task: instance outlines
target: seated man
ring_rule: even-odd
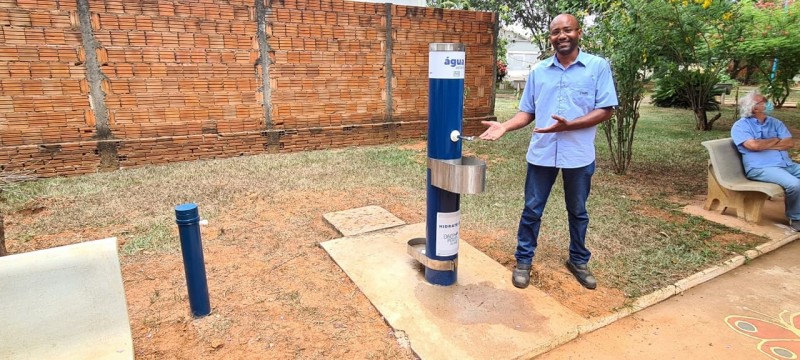
[[[741,118],[735,122],[731,129],[731,136],[741,155],[746,177],[751,180],[776,183],[785,189],[785,213],[789,221],[790,227],[795,231],[800,231],[800,165],[792,161],[787,150],[792,148],[794,144],[792,136],[785,124],[773,117],[769,116],[774,107],[772,103],[759,93],[755,91],[747,94],[739,100]]]

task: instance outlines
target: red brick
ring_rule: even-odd
[[[154,30],[154,24],[153,19],[143,16],[139,16],[135,18],[136,23],[135,28],[136,26],[136,30],[143,31],[150,31]]]
[[[40,59],[40,54],[39,47],[34,45],[30,45],[28,46],[18,46],[17,49],[18,60],[22,61],[31,62],[38,62]]]
[[[179,34],[173,33],[162,33],[161,35],[163,47],[170,48],[175,48],[179,46],[178,35]]]
[[[193,34],[189,33],[178,33],[178,46],[181,47],[185,47],[190,48],[194,47],[194,38]]]
[[[175,4],[169,1],[163,1],[163,0],[158,2],[158,14],[162,16],[175,16]]]
[[[77,49],[71,48],[59,48],[57,52],[59,61],[64,62],[69,62],[73,63],[78,62],[78,53]]]
[[[152,30],[154,31],[161,32],[165,32],[170,31],[169,27],[169,23],[167,18],[156,18],[152,19]]]
[[[111,31],[110,34],[110,45],[116,46],[123,47],[130,45],[128,38],[129,32],[125,31]]]
[[[144,47],[148,45],[147,43],[145,34],[142,32],[129,32],[128,35],[128,39],[130,43],[131,46],[140,47]]]
[[[45,43],[48,45],[66,45],[66,39],[64,31],[60,29],[44,29],[44,33]]]
[[[13,46],[5,46],[2,44],[0,44],[0,61],[10,61],[17,60],[19,59],[19,55],[17,49],[17,47]]]

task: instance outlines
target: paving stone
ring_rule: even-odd
[[[385,229],[405,224],[406,223],[386,210],[378,206],[367,206],[364,207],[323,214],[324,219],[332,225],[344,236],[351,236],[365,233],[377,230]]]

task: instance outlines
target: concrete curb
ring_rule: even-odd
[[[722,264],[710,267],[656,291],[638,298],[630,305],[610,315],[596,319],[586,325],[578,326],[578,335],[586,334],[604,327],[614,322],[661,302],[675,295],[679,295],[685,291],[715,278],[739,267],[751,260],[775,250],[800,238],[800,234],[794,234],[782,239],[770,241],[745,252],[744,255],[738,255],[723,262]]]

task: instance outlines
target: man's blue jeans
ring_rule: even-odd
[[[800,165],[794,163],[786,167],[771,167],[756,169],[751,169],[747,172],[746,177],[752,180],[774,183],[779,185],[785,189],[785,213],[788,219],[794,221],[800,220]]]
[[[569,258],[575,264],[587,264],[592,253],[585,247],[585,238],[589,220],[588,213],[585,206],[590,192],[592,176],[595,170],[595,162],[583,167],[570,169],[561,169],[553,167],[545,167],[528,164],[525,186],[525,204],[520,220],[517,238],[518,244],[515,256],[518,263],[525,264],[531,264],[537,245],[537,240],[540,228],[542,215],[553,185],[560,169],[562,173],[566,207],[568,215],[570,237]]]

